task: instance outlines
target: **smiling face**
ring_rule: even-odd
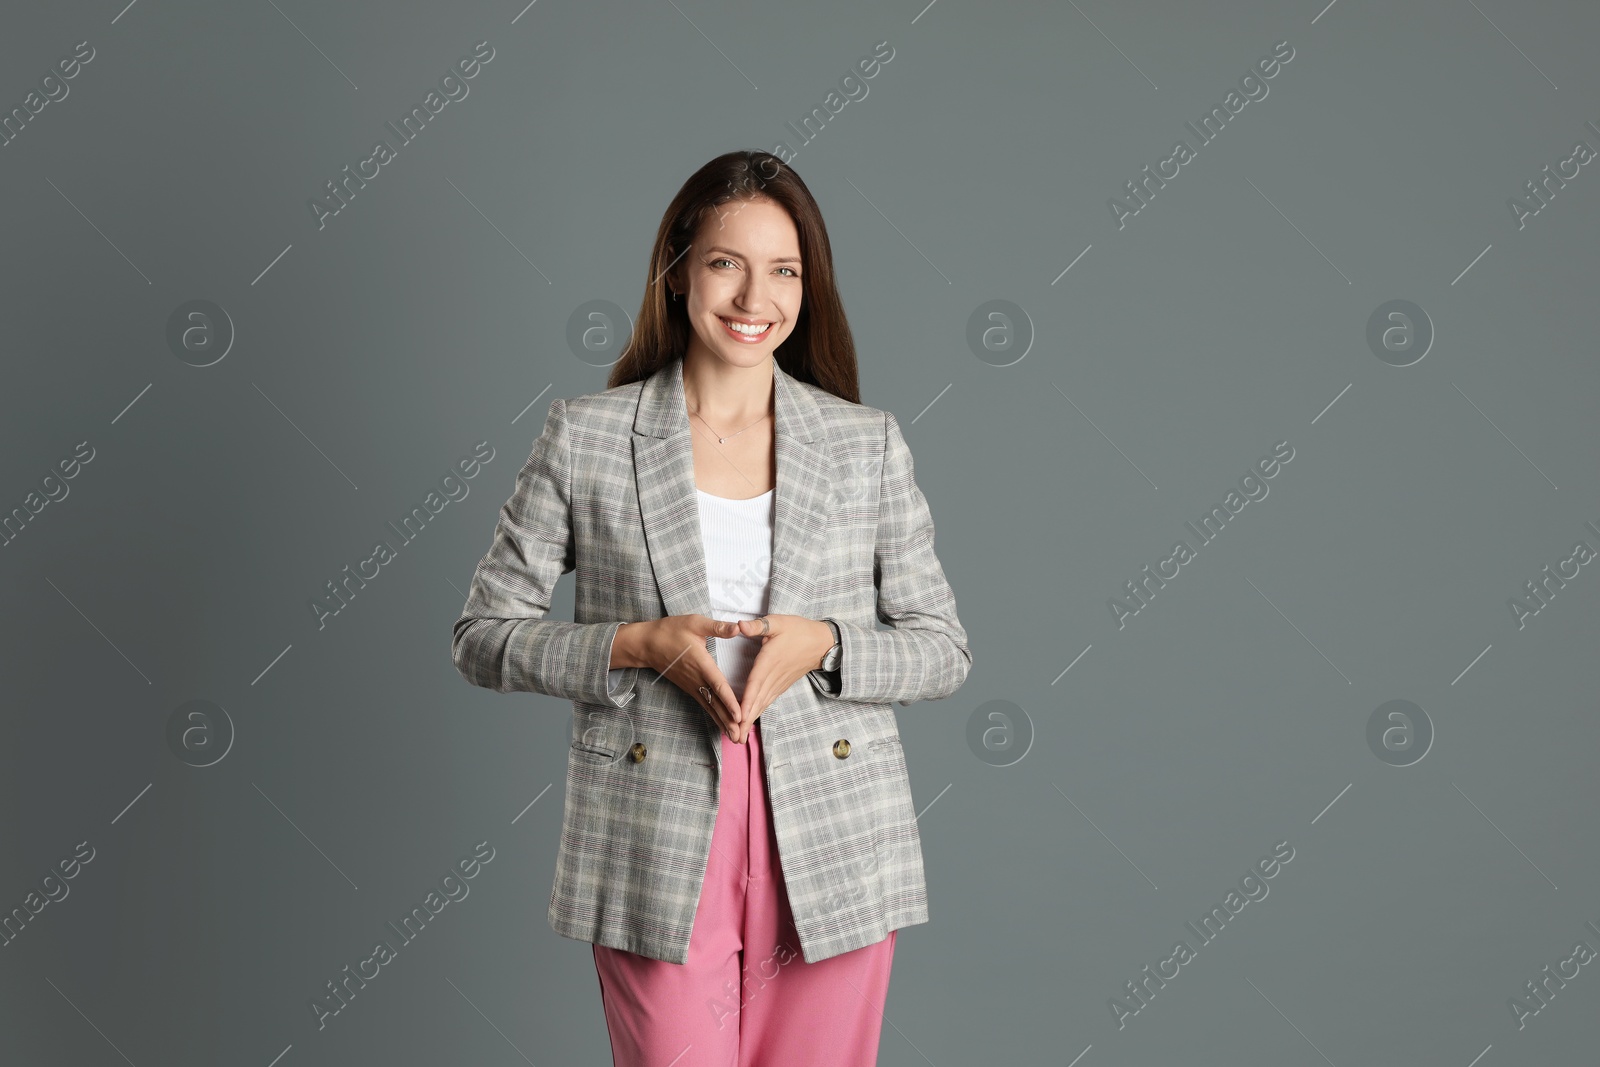
[[[796,226],[786,210],[770,200],[734,201],[718,207],[701,226],[694,243],[674,273],[674,288],[683,294],[693,332],[690,342],[690,358],[709,358],[743,367],[754,367],[768,359],[793,330],[803,305],[802,265]]]

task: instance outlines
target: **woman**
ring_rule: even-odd
[[[892,704],[947,697],[965,681],[972,656],[938,557],[929,506],[914,481],[912,458],[894,416],[859,403],[854,348],[834,281],[829,242],[816,202],[794,171],[766,152],[733,152],[710,161],[686,182],[664,214],[637,328],[601,392],[553,402],[454,628],[453,662],[468,682],[501,692],[535,692],[573,701],[563,821],[548,920],[560,935],[591,942],[616,1065],[866,1066],[875,1062],[896,929],[929,920],[920,839]],[[556,579],[576,570],[574,622],[547,618]]]

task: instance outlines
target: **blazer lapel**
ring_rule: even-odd
[[[691,428],[683,395],[682,358],[678,356],[644,381],[632,438],[637,491],[650,562],[667,615],[710,614],[710,601],[693,468]],[[815,576],[822,562],[831,470],[821,416],[815,399],[774,360],[775,459],[776,477],[769,613],[805,615],[811,602]]]

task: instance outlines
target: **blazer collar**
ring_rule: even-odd
[[[634,432],[654,437],[668,437],[687,430],[689,426],[683,387],[683,358],[677,356],[644,381],[634,425]],[[775,398],[776,432],[810,443],[824,436],[823,424],[817,403],[800,382],[788,374],[774,359],[773,363]]]
[[[683,357],[676,357],[643,382],[632,437],[637,490],[649,556],[666,615],[709,614],[711,608],[693,466],[692,433],[683,392]],[[774,360],[775,462],[774,525],[768,613],[808,615],[815,577],[823,562],[823,541],[831,484],[831,467],[824,424],[815,398]]]

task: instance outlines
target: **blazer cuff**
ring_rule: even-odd
[[[840,671],[836,670],[831,672],[818,669],[808,672],[807,677],[814,689],[824,696],[837,698],[841,690],[841,680]]]
[[[606,702],[617,708],[624,708],[636,695],[637,687],[638,668],[609,668],[617,634],[624,622],[605,624],[611,628],[603,644],[606,649],[606,658],[603,665],[607,668],[605,672],[605,684]]]
[[[854,702],[890,703],[910,706],[918,701],[942,699],[958,689],[970,669],[971,655],[964,638],[943,630],[900,628],[882,630],[834,618],[840,629],[841,653],[836,692],[826,689],[821,682],[813,682],[818,691],[837,699]]]

